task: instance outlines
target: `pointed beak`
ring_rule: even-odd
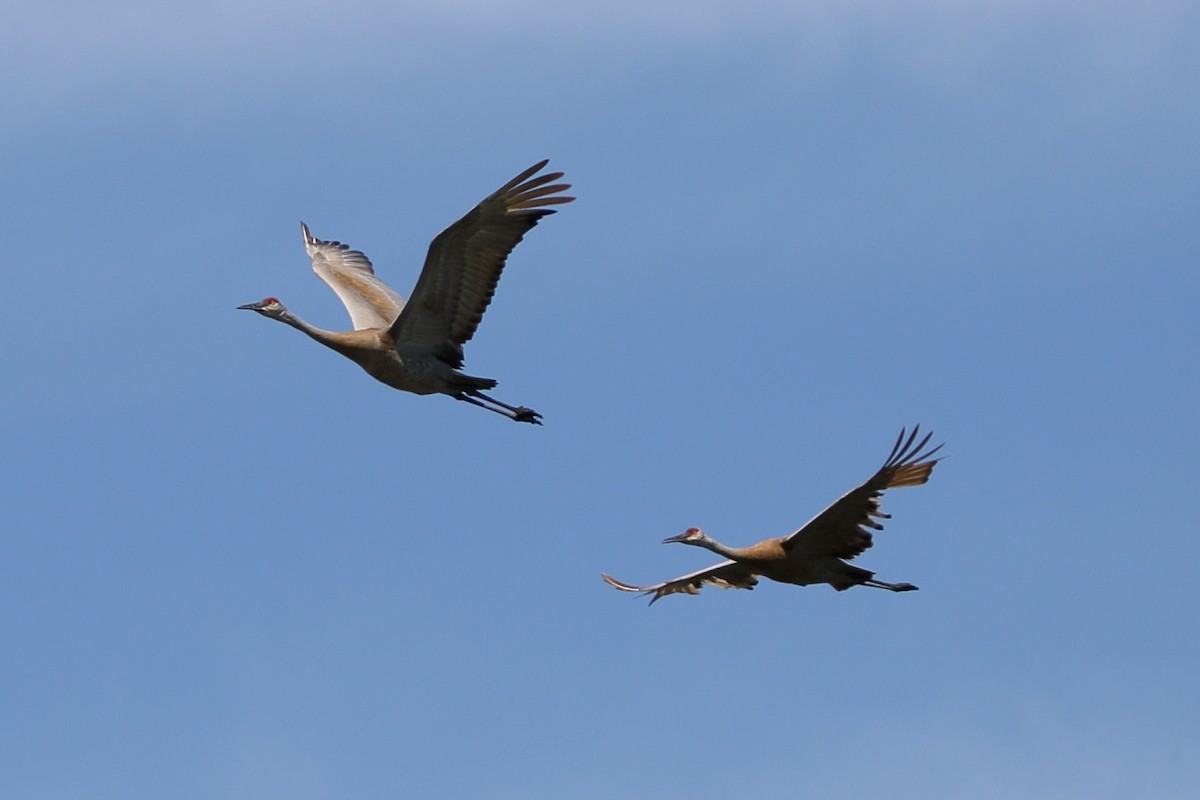
[[[257,310],[261,307],[261,303],[252,303],[238,306],[236,310]]]
[[[664,544],[669,543],[673,543],[682,542],[686,540],[688,534],[685,533],[663,539],[662,542]]]

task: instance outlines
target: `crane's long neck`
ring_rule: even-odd
[[[337,333],[316,327],[306,322],[286,309],[277,319],[301,331],[315,340],[329,347],[336,349],[338,344]]]
[[[750,548],[733,547],[725,545],[710,537],[694,543],[726,558],[737,561],[753,559],[756,556],[751,552]]]

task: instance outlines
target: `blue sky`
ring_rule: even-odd
[[[13,798],[656,797],[1130,798],[1191,796],[1200,784],[1195,677],[1200,667],[1195,569],[1200,553],[1188,497],[1198,475],[1196,210],[1200,207],[1200,15],[1190,3],[967,2],[407,3],[54,3],[15,2],[6,10],[0,162],[8,267],[4,290],[0,598],[0,795]],[[467,357],[467,372],[501,380],[496,396],[541,410],[546,427],[515,425],[447,398],[398,394],[288,328],[233,309],[272,294],[317,326],[346,327],[341,304],[309,270],[297,223],[366,251],[383,278],[407,296],[431,237],[512,175],[544,157],[568,174],[578,198],[519,245]],[[599,572],[646,584],[705,566],[707,554],[658,542],[695,524],[733,545],[789,532],[879,466],[902,425],[932,428],[950,455],[927,486],[888,494],[892,521],[857,563],[923,590],[908,594],[775,585],[646,603],[603,585]]]

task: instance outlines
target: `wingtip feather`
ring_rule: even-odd
[[[622,582],[605,573],[601,573],[602,579],[611,586],[619,590],[633,592],[644,590],[640,587],[636,587]]]
[[[520,173],[494,193],[496,195],[503,195],[521,184],[542,169],[548,164],[549,159],[543,159]]]

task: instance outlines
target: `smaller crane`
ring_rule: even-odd
[[[425,262],[408,302],[376,276],[368,256],[341,243],[316,239],[302,221],[302,238],[316,274],[336,293],[350,315],[354,331],[327,331],[305,322],[272,296],[240,307],[291,326],[357,363],[374,378],[394,388],[422,395],[441,393],[521,422],[541,425],[539,413],[527,407],[510,405],[483,393],[498,381],[463,374],[464,344],[471,339],[491,301],[510,252],[542,218],[556,212],[548,206],[572,202],[574,198],[560,194],[571,186],[556,182],[564,173],[553,172],[536,175],[549,163],[545,159],[515,176],[432,240]]]
[[[698,594],[703,585],[710,583],[725,588],[753,589],[760,575],[779,582],[801,585],[828,583],[840,592],[858,584],[898,592],[917,590],[912,583],[890,583],[874,580],[874,572],[846,563],[872,546],[872,533],[866,529],[882,530],[883,525],[876,520],[891,518],[879,510],[880,499],[885,489],[925,484],[939,460],[932,458],[943,445],[924,450],[932,434],[928,434],[916,444],[919,426],[915,426],[910,436],[903,428],[885,464],[868,480],[842,497],[798,530],[787,536],[766,539],[748,547],[729,547],[714,540],[697,527],[690,528],[682,534],[664,539],[663,544],[676,542],[701,547],[726,557],[726,562],[652,586],[634,586],[601,574],[608,584],[620,590],[651,595],[650,605],[666,595],[678,593]]]

